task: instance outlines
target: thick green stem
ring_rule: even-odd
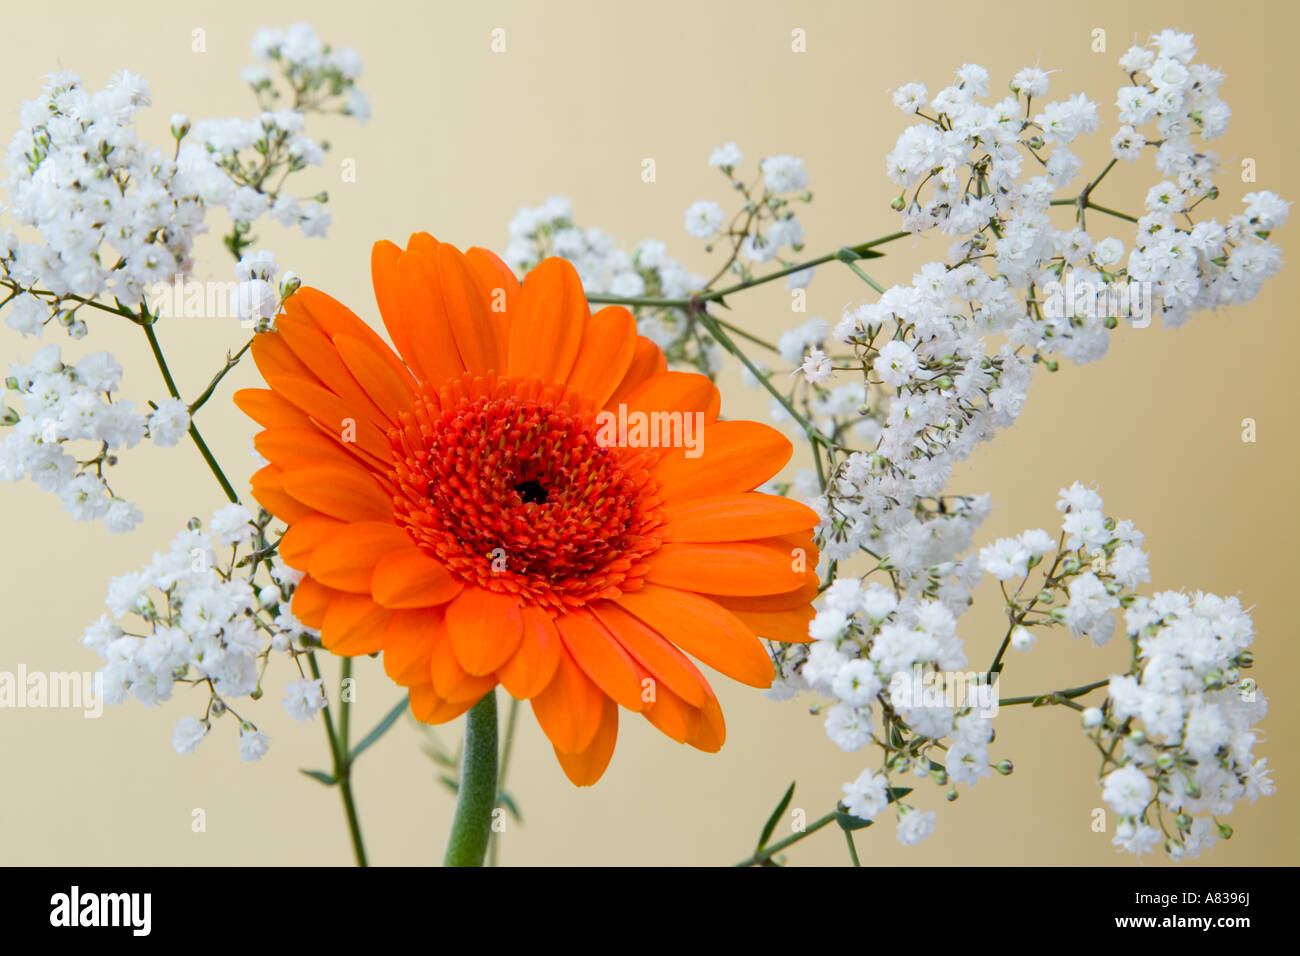
[[[495,690],[488,693],[468,712],[466,725],[462,764],[456,809],[444,859],[445,866],[481,866],[484,861],[491,833],[492,815],[496,803],[498,762],[498,722]]]

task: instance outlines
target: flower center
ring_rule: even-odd
[[[640,587],[645,558],[660,545],[662,522],[656,488],[647,471],[657,458],[651,451],[600,446],[591,404],[561,387],[536,381],[467,375],[436,390],[425,388],[389,436],[393,451],[392,481],[398,490],[397,519],[413,538],[462,580],[491,590],[512,593],[553,613]]]

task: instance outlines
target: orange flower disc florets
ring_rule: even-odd
[[[654,460],[643,452],[600,446],[590,405],[563,389],[515,378],[498,381],[478,379],[469,389],[446,385],[437,391],[424,390],[390,435],[394,458],[392,480],[401,492],[395,507],[399,523],[455,576],[488,589],[516,594],[553,613],[639,588],[645,571],[643,559],[659,547],[662,519],[647,470]]]

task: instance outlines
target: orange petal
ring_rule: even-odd
[[[747,596],[726,596],[710,593],[704,595],[729,609],[762,612],[793,610],[808,607],[820,592],[820,581],[815,572],[809,571],[803,574],[801,585],[796,589],[788,592],[776,594]]]
[[[310,427],[310,418],[302,411],[272,390],[266,389],[249,388],[236,391],[232,397],[236,405],[247,415],[259,424],[267,428],[293,427],[298,428]]]
[[[653,375],[661,374],[667,370],[666,359],[661,349],[645,336],[638,336],[631,361],[623,378],[606,403],[605,407],[616,407],[620,403],[626,401],[627,396]]]
[[[309,568],[311,575],[328,587],[369,596],[376,566],[389,553],[411,548],[411,539],[402,529],[389,522],[357,522],[342,527],[323,541],[312,553]]]
[[[809,643],[814,640],[808,633],[809,625],[815,615],[815,611],[809,604],[801,608],[767,612],[730,609],[733,614],[743,622],[758,636],[770,640],[791,643]]]
[[[629,371],[637,343],[636,320],[628,310],[620,306],[609,306],[590,316],[585,323],[584,334],[567,381],[571,389],[592,399],[594,407],[602,408]]]
[[[437,264],[446,319],[451,329],[462,361],[467,371],[482,372],[502,369],[505,358],[505,343],[498,340],[496,324],[488,310],[488,296],[467,264],[462,254],[449,244],[441,244],[438,249]]]
[[[331,598],[320,629],[322,644],[333,653],[345,656],[353,656],[374,653],[385,647],[387,627],[393,612],[381,607],[373,602],[368,595],[335,592]]]
[[[647,559],[647,580],[670,588],[726,595],[758,595],[789,592],[803,584],[804,570],[794,570],[795,559],[783,549],[753,542],[717,542],[713,543],[665,543]]]
[[[253,474],[250,480],[250,486],[253,496],[266,510],[287,523],[291,523],[315,512],[284,492],[281,481],[281,469],[273,464],[269,464]]]
[[[523,632],[519,647],[507,663],[497,670],[497,675],[503,687],[517,700],[531,699],[541,692],[551,681],[558,665],[561,648],[559,634],[550,616],[539,608],[525,607],[521,609]]]
[[[390,241],[385,240],[374,243],[371,260],[372,280],[377,303],[383,323],[394,345],[406,363],[419,379],[427,378],[417,359],[413,343],[413,337],[408,329],[402,288],[398,276],[398,261],[402,255],[402,249]]]
[[[763,645],[734,614],[700,595],[647,583],[640,590],[624,593],[613,600],[686,652],[705,664],[742,683],[761,688],[769,687],[774,677],[773,665]]]
[[[294,616],[307,627],[319,630],[323,623],[325,614],[334,592],[308,576],[298,582],[291,600],[290,609]]]
[[[465,370],[445,314],[436,268],[436,259],[429,263],[411,251],[400,256],[397,266],[397,274],[404,317],[403,321],[417,365],[422,370],[421,381],[426,384],[438,385],[449,379],[459,377]]]
[[[665,500],[699,498],[750,491],[775,475],[789,460],[794,448],[786,437],[771,427],[749,421],[725,421],[706,426],[703,433],[702,455],[687,457],[688,449],[676,449],[661,459],[651,470],[651,476],[659,482],[659,496]]]
[[[688,744],[704,752],[717,753],[725,743],[726,733],[724,716],[716,697],[711,696],[700,711],[701,719],[695,731],[687,739]]]
[[[347,307],[318,289],[303,286],[290,300],[290,304],[302,311],[325,336],[336,341],[341,336],[348,336],[361,342],[385,363],[395,375],[409,374],[400,359],[375,331]]]
[[[524,281],[516,314],[512,316],[506,372],[512,376],[537,377],[547,381],[564,382],[569,375],[581,343],[589,312],[582,284],[573,266],[564,259],[552,257],[545,260],[530,272]]]
[[[333,466],[314,466],[284,472],[281,479],[284,489],[297,500],[328,516],[347,521],[391,520],[393,512],[392,500],[369,475],[356,468],[344,468]]]
[[[291,314],[280,319],[278,325],[279,333],[295,354],[315,375],[326,388],[337,396],[352,410],[354,415],[363,417],[385,430],[391,423],[352,375],[341,358],[333,342],[296,308],[297,316]],[[290,307],[298,299],[296,295],[290,302]]]
[[[264,373],[267,382],[278,392],[313,419],[318,426],[330,436],[342,442],[354,442],[377,460],[387,461],[392,453],[384,431],[376,424],[369,409],[350,404],[331,391],[306,377],[280,373]]]
[[[442,697],[450,701],[472,700],[476,701],[498,684],[495,675],[474,676],[467,673],[461,666],[454,652],[445,624],[445,614],[441,608],[433,612],[425,611],[419,613],[435,615],[437,619],[433,629],[433,639],[430,650],[430,676],[436,691]]]
[[[613,753],[617,737],[618,721],[618,707],[613,700],[605,697],[597,730],[590,744],[582,751],[575,753],[567,753],[556,747],[555,752],[563,770],[572,783],[577,786],[590,786],[597,782],[606,770]]]
[[[270,428],[258,433],[254,439],[254,448],[283,471],[318,465],[333,465],[341,467],[350,467],[358,461],[343,445],[329,437],[308,422],[307,427],[294,427]]]
[[[691,737],[697,734],[701,720],[701,713],[698,708],[690,706],[666,686],[660,685],[655,689],[655,699],[647,704],[642,713],[651,724],[662,733],[679,743],[685,743]]]
[[[387,674],[399,685],[410,687],[430,682],[430,660],[434,634],[430,629],[427,611],[391,611],[383,648],[383,665]]]
[[[323,542],[346,526],[345,522],[314,512],[294,522],[281,537],[278,547],[278,552],[283,561],[290,567],[302,571],[308,570],[311,557],[314,552]]]
[[[439,697],[431,684],[426,683],[411,686],[409,692],[411,710],[416,719],[429,724],[440,724],[448,722],[466,712],[476,703],[477,699],[453,702]]]
[[[446,623],[457,658],[468,673],[478,675],[493,673],[514,655],[522,637],[522,619],[517,601],[511,596],[472,586],[462,591],[447,607]]]
[[[708,542],[741,541],[784,534],[815,527],[819,519],[815,512],[801,503],[780,496],[749,492],[667,502],[663,509],[666,522],[665,541]]]
[[[635,712],[643,708],[642,689],[634,662],[623,648],[596,619],[584,613],[569,613],[558,616],[555,622],[563,643],[584,673],[606,694],[623,706]]]
[[[707,680],[684,654],[638,618],[611,601],[597,601],[592,606],[592,610],[624,648],[661,684],[666,686],[692,706],[701,706],[711,691]]]
[[[716,420],[720,405],[720,395],[716,386],[706,376],[691,372],[669,371],[652,377],[630,391],[624,401],[628,408],[629,415],[634,411],[656,412],[661,411],[702,412],[706,425]]]
[[[389,608],[424,608],[444,604],[460,593],[464,583],[453,578],[443,565],[418,547],[410,546],[385,555],[376,566],[371,587],[375,600]]]
[[[409,409],[412,403],[412,394],[419,385],[403,366],[400,374],[396,372],[371,348],[358,339],[344,334],[334,338],[334,344],[342,361],[355,380],[389,421],[396,422],[400,413]]]
[[[589,746],[599,727],[606,697],[585,675],[565,649],[561,648],[554,677],[542,692],[531,699],[534,712],[540,726],[557,751],[577,754]]]

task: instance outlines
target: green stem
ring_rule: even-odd
[[[328,702],[321,712],[333,763],[334,776],[338,783],[347,821],[356,864],[361,868],[368,865],[350,782],[350,762],[346,740],[341,741],[336,735]],[[313,679],[321,680],[321,674],[314,653],[310,650],[306,655]],[[351,659],[343,658],[343,678],[350,674]],[[347,716],[345,709],[341,716],[342,726],[346,734]],[[347,708],[347,703],[341,701],[340,707]]]
[[[239,497],[226,477],[193,421],[191,420],[188,433],[208,467],[215,477],[229,501],[233,503],[239,503]],[[167,389],[172,398],[180,400],[180,396],[171,372],[164,357],[151,323],[146,315],[142,326]]]
[[[700,292],[688,297],[676,298],[623,297],[606,294],[591,294],[587,296],[589,302],[601,304],[617,304],[634,307],[689,308],[694,304],[720,300],[733,293],[761,285],[789,275],[839,259],[843,261],[843,251],[845,247],[860,257],[876,246],[905,237],[910,233],[899,231],[852,246],[844,247],[810,260],[792,265],[765,275],[748,279],[723,289]]]
[[[462,763],[456,809],[444,859],[444,866],[482,866],[491,834],[492,815],[496,802],[498,766],[496,689],[486,694],[467,714]]]
[[[748,867],[765,863],[782,850],[807,837],[835,821],[835,810],[809,825],[802,831],[755,852],[752,856],[735,865],[738,867]]]
[[[1102,680],[1072,688],[1035,695],[1000,699],[999,706],[1007,706],[1027,704],[1034,704],[1040,701],[1045,704],[1055,704],[1083,696],[1093,691],[1107,686],[1110,682],[1108,678]]]

